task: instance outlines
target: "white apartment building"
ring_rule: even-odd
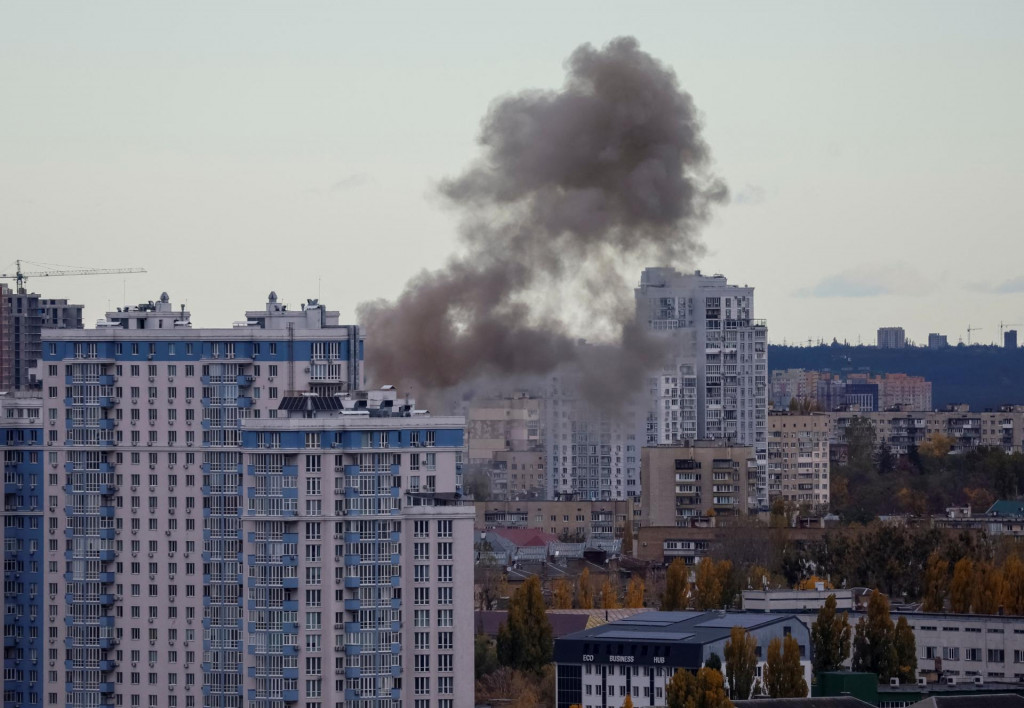
[[[765,473],[767,457],[766,424],[767,410],[767,328],[764,321],[754,319],[754,288],[729,285],[724,275],[683,274],[672,268],[646,268],[635,294],[638,320],[645,328],[671,340],[671,360],[666,367],[648,380],[649,408],[646,421],[645,444],[666,445],[686,440],[723,439],[754,447],[759,465],[759,473],[756,487],[758,505],[767,505],[768,485]]]
[[[472,690],[454,685],[455,671],[472,673],[472,564],[472,508],[459,506],[463,418],[430,418],[390,391],[363,393],[363,340],[358,327],[338,324],[338,315],[314,301],[291,311],[272,292],[266,306],[226,329],[193,329],[185,309],[175,310],[165,293],[158,301],[112,311],[95,329],[43,332],[41,453],[47,547],[43,559],[47,670],[42,703],[79,708],[342,708],[451,708],[471,705]]]

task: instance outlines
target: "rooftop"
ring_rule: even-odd
[[[749,630],[783,621],[800,623],[799,619],[793,615],[786,614],[685,611],[677,612],[646,611],[615,622],[587,629],[568,636],[567,639],[582,640],[620,639],[624,640],[657,642],[666,641],[672,642],[681,641],[704,644],[729,637],[731,629],[736,625]]]

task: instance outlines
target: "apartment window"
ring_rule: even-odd
[[[438,588],[438,604],[443,605],[449,605],[453,604],[453,588],[449,586]]]
[[[438,649],[453,649],[453,640],[454,632],[438,632]]]
[[[439,560],[452,560],[453,556],[453,546],[452,542],[438,542],[437,547],[438,554],[437,556]]]
[[[428,695],[430,692],[430,681],[429,677],[415,677],[414,691],[415,695]]]
[[[440,565],[438,568],[439,581],[443,583],[449,583],[453,582],[453,565]]]
[[[453,609],[443,609],[438,611],[438,627],[453,627]]]
[[[417,650],[426,650],[430,648],[430,632],[416,632],[414,635],[414,648]]]
[[[943,660],[951,660],[960,661],[960,648],[958,647],[945,646],[943,649]]]
[[[430,615],[429,610],[414,610],[414,626],[420,628],[425,628],[430,627]]]
[[[414,657],[414,672],[430,672],[430,654],[416,654]]]
[[[419,538],[425,538],[429,536],[429,521],[425,520],[416,520],[414,523],[414,537]]]
[[[428,605],[430,602],[430,587],[416,587],[414,590],[414,605]]]
[[[430,566],[425,564],[418,564],[414,566],[414,582],[429,582],[429,570]]]
[[[426,560],[430,558],[429,547],[429,543],[414,543],[414,560]]]
[[[452,520],[437,520],[437,534],[439,538],[452,538]]]
[[[988,649],[987,654],[988,662],[993,663],[1004,663],[1005,659],[1005,653],[1003,649]]]
[[[965,660],[967,661],[976,662],[981,661],[981,649],[979,648],[969,647],[965,649]]]

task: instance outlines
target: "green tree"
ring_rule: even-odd
[[[487,634],[478,634],[475,638],[475,677],[478,681],[484,676],[492,672],[498,668],[498,661],[494,642]]]
[[[925,574],[922,610],[926,612],[942,612],[945,606],[945,602],[949,592],[949,562],[937,551],[933,551],[928,558]]]
[[[645,590],[644,583],[639,577],[635,576],[630,579],[627,586],[625,600],[625,606],[629,608],[640,608],[644,606],[644,592]]]
[[[667,572],[665,589],[660,610],[667,611],[685,610],[689,607],[691,594],[688,569],[681,558],[676,558],[670,565]]]
[[[951,608],[954,613],[970,613],[974,592],[974,561],[965,556],[956,562],[949,591]]]
[[[497,641],[497,655],[499,664],[524,671],[537,673],[552,660],[553,642],[552,629],[547,617],[538,576],[531,576],[512,596],[506,622],[500,624]]]
[[[874,456],[876,444],[876,430],[868,417],[854,416],[847,425],[845,432],[845,436],[847,444],[847,466],[856,472],[866,472],[874,469]]]
[[[720,657],[716,653],[712,652],[708,658],[704,665],[709,668],[713,669],[720,672],[722,671],[722,662]]]
[[[764,670],[765,686],[768,694],[773,698],[797,698],[807,696],[807,686],[800,661],[800,651],[798,642],[791,636],[786,636],[781,640],[777,637],[771,640],[767,652]]]
[[[730,638],[724,646],[724,656],[728,681],[731,697],[740,700],[745,700],[750,697],[758,662],[756,651],[756,638],[749,634],[743,627],[735,626],[730,630]]]
[[[877,674],[882,682],[896,675],[896,667],[897,658],[894,640],[894,625],[890,616],[889,601],[876,589],[870,597],[866,615],[857,622],[853,645],[853,656],[852,667],[854,671],[865,671]]]
[[[904,682],[911,682],[915,680],[917,667],[916,644],[914,633],[905,617],[900,616],[896,622],[893,642],[895,646],[897,676]]]
[[[592,609],[594,606],[593,589],[591,585],[589,568],[584,568],[577,580],[576,604],[579,609]]]
[[[816,621],[812,623],[810,638],[812,659],[812,672],[815,679],[820,672],[838,670],[849,655],[851,647],[851,631],[848,621],[848,613],[837,614],[836,594],[830,594],[818,614]]]

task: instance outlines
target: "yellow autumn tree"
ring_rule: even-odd
[[[601,588],[601,605],[602,609],[616,609],[620,607],[618,599],[618,590],[611,581],[610,577],[606,576]]]
[[[949,562],[936,550],[928,558],[925,572],[924,587],[924,594],[922,608],[923,612],[942,612],[945,606],[945,601],[949,593]]]
[[[972,607],[974,612],[980,614],[996,614],[1001,606],[1005,593],[1004,574],[990,562],[984,561],[975,564]]]
[[[634,576],[629,582],[627,586],[625,598],[625,606],[629,608],[640,608],[644,606],[644,595],[645,589],[644,582],[638,577]]]
[[[569,581],[564,578],[560,578],[553,583],[552,598],[552,603],[553,609],[571,609],[573,605],[573,590]]]
[[[955,565],[949,591],[951,609],[955,613],[966,613],[970,612],[973,597],[974,569],[974,563],[969,557],[962,557]]]
[[[796,588],[798,590],[815,590],[818,582],[823,583],[825,589],[834,589],[833,584],[828,580],[815,575],[813,575],[808,578],[802,580],[797,583]]]
[[[939,433],[934,433],[929,435],[918,447],[919,454],[935,458],[940,458],[948,455],[954,443],[953,438]]]
[[[1010,555],[1007,559],[1002,568],[1004,579],[1004,587],[1005,591],[1004,604],[1007,613],[1013,615],[1024,615],[1024,562],[1016,555]]]
[[[592,609],[594,606],[593,589],[591,585],[589,568],[584,568],[577,580],[577,591],[576,595],[577,603],[577,607],[581,609]]]

